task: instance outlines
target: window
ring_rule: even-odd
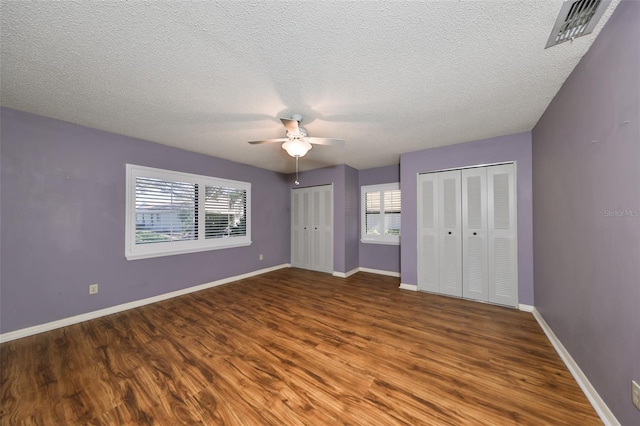
[[[241,246],[251,245],[250,208],[250,193],[251,185],[247,183],[127,164],[126,237],[125,257],[130,260]]]
[[[398,182],[389,184],[364,186],[361,187],[361,241],[365,243],[396,244],[400,244],[401,222],[401,193]]]

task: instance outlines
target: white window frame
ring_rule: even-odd
[[[400,241],[401,235],[385,235],[383,228],[381,235],[367,235],[366,230],[366,194],[369,193],[379,192],[381,201],[380,212],[382,219],[382,226],[384,226],[384,191],[396,190],[400,190],[400,184],[397,182],[393,183],[372,185],[365,185],[361,186],[361,242],[363,243],[399,245]]]
[[[141,259],[236,247],[251,245],[251,183],[237,181],[160,169],[130,164],[126,164],[126,181],[125,244],[125,257],[129,260]],[[227,187],[246,191],[246,235],[229,238],[205,238],[205,202],[199,202],[196,213],[198,217],[198,240],[162,242],[147,244],[136,244],[136,177],[143,177],[198,184],[198,200],[205,200],[205,187]]]

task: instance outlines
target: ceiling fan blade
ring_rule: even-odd
[[[298,133],[299,129],[299,123],[297,120],[289,118],[280,118],[281,121],[287,130],[288,131],[295,134]]]
[[[321,145],[340,146],[344,146],[346,141],[342,139],[332,138],[309,137],[305,139],[307,139],[311,144]]]
[[[280,138],[276,139],[268,139],[256,141],[250,141],[247,143],[252,144],[256,144],[275,143],[280,143],[285,142],[289,140],[288,138]]]

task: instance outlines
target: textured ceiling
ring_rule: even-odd
[[[399,163],[399,153],[530,130],[592,42],[618,2],[614,0],[593,33],[547,50],[543,49],[563,2],[555,1],[298,2],[185,2],[179,1],[135,2],[31,2],[2,0],[0,102],[7,107],[279,171],[291,172],[295,163],[277,144],[249,146],[248,140],[283,137],[285,132],[278,118],[300,113],[310,136],[345,138],[346,147],[315,146],[301,162],[302,170],[343,163],[361,169]]]

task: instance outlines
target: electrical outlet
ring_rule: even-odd
[[[640,410],[640,386],[637,382],[633,381],[632,382],[632,400],[634,405]]]
[[[263,254],[259,254],[259,260],[262,261],[263,259]]]
[[[89,293],[90,295],[97,294],[99,290],[99,288],[98,284],[91,284],[89,287]]]

